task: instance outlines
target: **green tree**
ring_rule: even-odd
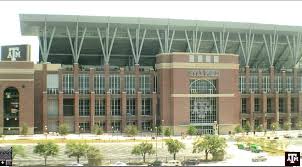
[[[21,135],[27,135],[28,133],[28,125],[25,123],[23,123],[21,127]]]
[[[217,136],[219,135],[206,135],[202,138],[199,138],[198,140],[193,143],[193,153],[205,152],[206,158],[207,161],[208,159],[208,154],[211,154],[213,157],[218,154],[225,153],[225,149],[227,145],[226,142],[226,140],[222,137]]]
[[[248,133],[249,132],[251,131],[251,126],[249,122],[247,121],[243,126],[244,131]]]
[[[102,155],[100,150],[98,148],[91,146],[89,146],[87,152],[88,166],[100,166],[102,165],[103,155]]]
[[[54,143],[49,141],[49,142],[38,143],[34,148],[34,151],[32,151],[36,154],[40,154],[39,155],[44,157],[44,162],[46,167],[47,161],[47,157],[50,156],[55,156],[57,155],[59,151],[59,147],[58,145]]]
[[[20,145],[13,145],[12,148],[12,160],[14,160],[14,158],[18,155],[22,156],[20,157],[25,157],[25,151],[24,146]]]
[[[164,133],[164,135],[170,137],[171,135],[171,129],[169,128],[165,128]]]
[[[290,130],[291,126],[291,123],[287,121],[284,123],[283,129],[286,130]]]
[[[298,121],[296,124],[296,129],[301,130],[302,130],[302,121]]]
[[[243,131],[242,127],[240,126],[242,125],[237,125],[234,130],[236,134],[237,133],[242,133]]]
[[[277,129],[278,131],[279,125],[279,123],[277,122],[275,122],[271,124],[271,128],[274,133]]]
[[[103,132],[103,128],[98,126],[99,125],[94,125],[92,131],[92,132],[97,135],[101,135],[105,132]]]
[[[68,157],[76,157],[77,163],[79,163],[81,157],[85,157],[87,153],[88,149],[89,146],[87,144],[72,142],[70,142],[66,144],[66,147],[65,152]]]
[[[176,160],[176,155],[181,149],[185,149],[185,147],[184,143],[181,142],[175,139],[170,139],[166,141],[166,144],[168,148],[168,152],[171,154],[173,154],[173,159]]]
[[[136,126],[132,125],[127,125],[124,131],[127,136],[132,137],[136,136],[138,134],[138,130]]]
[[[145,142],[141,143],[137,145],[134,146],[132,150],[131,154],[137,155],[141,155],[143,157],[143,161],[145,164],[145,160],[146,154],[149,154],[150,155],[155,153],[155,149],[154,151],[153,146],[151,143],[150,143]]]
[[[191,136],[193,136],[197,134],[197,128],[195,126],[189,125],[188,129],[187,130],[187,134]]]
[[[68,133],[68,126],[65,124],[61,124],[59,127],[59,134],[65,137]]]
[[[157,135],[161,135],[163,133],[163,129],[162,126],[158,126],[157,133]]]

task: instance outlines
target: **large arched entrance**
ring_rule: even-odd
[[[16,133],[14,131],[18,132],[19,126],[19,92],[16,88],[12,87],[11,87],[4,89],[3,100],[4,98],[3,104],[3,108],[4,114],[3,118],[4,126],[4,133],[8,134],[12,134]]]
[[[191,98],[190,96],[190,124],[197,127],[199,134],[212,134],[213,132],[213,128],[214,124],[217,120],[217,116],[216,115],[217,111],[216,101],[217,101],[216,97],[210,97],[212,96],[206,97],[200,97],[196,96],[196,97],[192,96]],[[195,79],[191,79],[193,80],[190,80],[190,94],[194,94],[198,95],[203,94],[205,95],[216,94],[216,80]]]

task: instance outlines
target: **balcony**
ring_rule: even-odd
[[[58,88],[47,88],[47,94],[58,94]]]

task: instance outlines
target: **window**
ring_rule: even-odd
[[[142,131],[150,131],[152,126],[151,125],[151,121],[142,121]]]
[[[285,112],[285,99],[283,98],[279,98],[279,112]]]
[[[151,115],[151,99],[149,98],[146,98],[142,99],[142,115]]]
[[[193,94],[215,94],[216,92],[216,80],[201,80],[195,79],[197,80],[190,80],[190,93]]]
[[[256,112],[260,112],[260,99],[259,98],[255,98],[254,101],[254,111]]]
[[[120,99],[116,98],[117,99],[111,99],[111,115],[116,116],[117,116],[121,115],[120,106]]]
[[[157,83],[157,75],[155,75],[154,78],[154,92],[157,92],[157,86],[158,88]]]
[[[105,92],[105,85],[104,76],[100,74],[98,74],[94,76],[94,85],[95,93],[98,94],[104,94]]]
[[[241,101],[241,112],[243,113],[247,113],[247,99],[246,98],[242,98]]]
[[[135,76],[133,75],[125,75],[125,89],[127,94],[135,94]]]
[[[262,87],[264,92],[269,92],[270,88],[270,77],[268,76],[263,76],[262,79]]]
[[[127,101],[127,116],[128,114],[135,115],[136,105],[136,99],[134,98],[128,98]]]
[[[246,77],[244,76],[240,76],[240,84],[239,82],[240,87],[241,88],[239,88],[241,93],[245,92],[246,86],[245,82],[246,84]]]
[[[267,113],[272,113],[273,112],[272,103],[272,98],[267,98]]]
[[[47,113],[48,111],[48,117],[57,117],[58,115],[58,99],[48,99],[47,105],[48,107]]]
[[[189,62],[194,62],[194,55],[189,55]]]
[[[256,75],[251,75],[250,78],[250,89],[255,92],[258,92],[259,88],[258,81],[258,76]]]
[[[64,94],[73,94],[74,92],[73,93],[74,89],[74,78],[72,74],[64,74],[63,77],[63,90]]]
[[[79,115],[82,116],[89,116],[90,107],[90,103],[89,99],[80,99],[79,102]]]
[[[219,56],[214,56],[214,63],[219,63]]]
[[[80,128],[80,132],[89,132],[90,130],[90,123],[88,122],[83,122],[79,123]]]
[[[111,94],[120,94],[120,79],[119,75],[115,74],[114,75],[110,75],[110,86]]]
[[[79,93],[82,94],[88,94],[89,92],[89,75],[87,74],[80,74],[79,77]]]
[[[275,87],[276,91],[281,92],[282,88],[282,81],[281,76],[275,76]]]
[[[105,121],[101,120],[97,122],[95,122],[95,126],[96,125],[104,130],[105,130]]]
[[[140,78],[140,89],[143,95],[144,94],[150,94],[150,89],[151,85],[150,80],[150,75],[141,75]]]
[[[293,80],[292,77],[293,76],[287,76],[287,89],[288,91],[292,91],[293,89],[293,81],[291,80]]]
[[[95,116],[104,116],[105,114],[105,99],[96,99],[95,102]]]
[[[206,63],[211,63],[211,56],[208,56],[207,54],[206,59]]]
[[[74,99],[63,99],[63,112],[64,116],[73,116],[74,114]]]
[[[112,125],[111,129],[113,130],[111,131],[117,132],[115,131],[120,131],[121,129],[121,121],[119,120],[112,120],[111,125]]]
[[[198,62],[203,62],[203,56],[202,55],[198,55]]]
[[[59,79],[58,74],[48,74],[47,77],[47,93],[50,94],[58,94],[59,82],[58,77]]]
[[[297,101],[296,103],[297,99],[295,98],[291,98],[291,111],[292,113],[297,112],[298,112],[297,107],[298,109],[297,105]]]

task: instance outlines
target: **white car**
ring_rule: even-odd
[[[172,160],[168,161],[168,163],[166,163],[162,166],[182,166],[181,162],[177,160]]]
[[[76,162],[74,162],[72,163],[64,166],[85,166],[81,164]]]
[[[110,166],[128,166],[126,163],[118,161],[118,162],[115,163]]]

